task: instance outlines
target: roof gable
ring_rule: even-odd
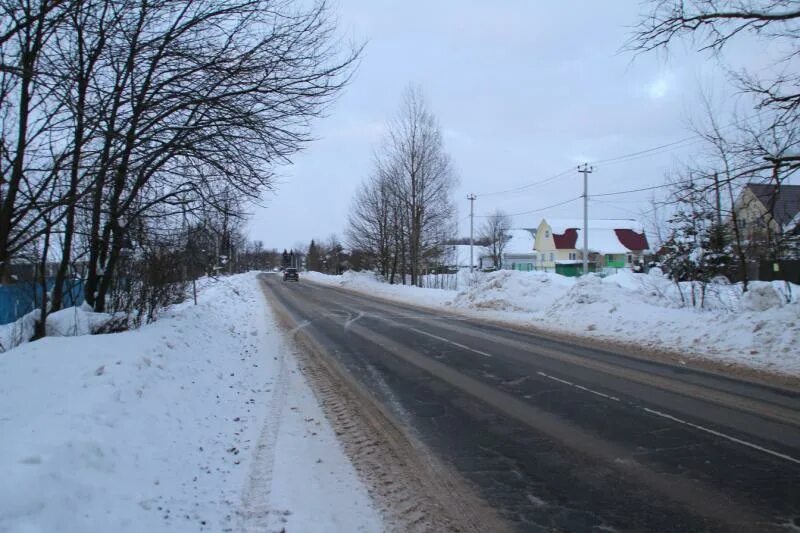
[[[552,234],[556,249],[572,249],[576,248],[576,244],[578,235],[577,230],[573,228],[568,228],[562,234],[554,233]]]
[[[590,227],[588,232],[589,248],[592,251],[608,254],[626,253],[630,251],[643,251],[649,248],[645,233],[639,233],[630,229],[594,229]],[[568,228],[563,234],[552,233],[556,249],[563,250],[582,248],[581,229]]]
[[[640,251],[648,249],[649,247],[646,237],[644,233],[638,233],[629,229],[614,229],[615,233],[620,243],[629,250],[634,251]]]
[[[761,203],[767,211],[772,211],[772,215],[776,222],[782,227],[786,226],[797,216],[800,211],[800,185],[791,185],[783,184],[778,187],[774,185],[770,184],[748,183],[746,186]]]
[[[589,231],[596,230],[604,230],[627,229],[642,233],[643,229],[642,224],[632,219],[589,219],[588,222]],[[561,218],[555,218],[551,219],[545,218],[544,221],[549,225],[552,232],[562,234],[568,229],[575,229],[580,230],[584,227],[584,223],[583,219]]]

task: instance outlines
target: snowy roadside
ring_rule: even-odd
[[[622,273],[604,278],[592,275],[579,279],[541,272],[520,272],[504,270],[492,273],[476,275],[469,288],[459,291],[390,285],[377,280],[372,274],[349,272],[341,276],[330,276],[312,272],[305,273],[304,279],[406,303],[560,333],[629,344],[662,351],[679,352],[689,358],[700,358],[792,376],[800,375],[800,287],[777,282],[752,282],[750,291],[742,295],[741,288],[732,284],[710,287],[705,310],[682,306],[675,284],[663,276]]]
[[[197,307],[188,302],[170,309],[155,323],[135,331],[104,335],[47,338],[0,353],[0,532],[115,531],[379,531],[382,521],[297,366],[259,287],[254,273],[223,278],[202,288]]]

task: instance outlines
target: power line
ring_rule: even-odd
[[[682,147],[687,147],[707,139],[701,134],[696,134],[691,136],[668,143],[653,147],[593,162],[596,165],[607,165],[611,163],[625,162],[660,154],[662,150],[667,152],[672,150],[664,150],[667,148],[675,149],[681,145],[686,145]],[[742,121],[747,121],[760,116],[769,110],[764,109],[745,118]],[[718,128],[720,132],[731,128],[737,125],[737,122],[733,122]]]
[[[676,185],[675,183],[668,183],[649,187],[628,190],[626,191],[620,191],[608,193],[594,194],[593,193],[592,197],[597,197],[612,196],[632,193],[658,189],[661,188],[668,187]]]
[[[505,215],[510,216],[517,216],[521,215],[530,214],[543,211],[569,203],[582,198],[582,196],[578,196],[568,200],[537,209],[522,212],[507,214]],[[496,215],[475,215],[475,217],[480,218],[488,218]]]
[[[642,150],[605,159],[594,162],[595,165],[609,166],[615,164],[623,163],[656,155],[666,148],[676,147],[684,143],[687,147],[702,140],[702,136],[696,135],[691,137],[687,137],[682,139],[647,149]],[[536,186],[551,182],[566,175],[570,175],[573,171],[575,167],[571,167],[565,170],[547,178],[518,187],[499,191],[481,193],[480,196],[490,196],[522,192]]]
[[[594,165],[607,166],[633,161],[661,154],[683,147],[687,147],[705,140],[704,135],[697,134],[674,141],[649,148],[592,162]],[[514,188],[497,191],[480,193],[479,196],[491,196],[523,192],[537,186],[554,181],[573,172],[574,166],[549,177]],[[591,196],[611,196],[658,189],[676,184],[665,184],[656,186],[611,193],[597,194]],[[742,120],[748,120],[758,117],[769,110],[764,109]],[[718,131],[726,130],[737,125],[735,121],[719,128]],[[484,214],[483,218],[488,217]]]
[[[656,209],[640,210],[635,210],[628,207],[629,202],[613,202],[598,200],[590,200],[592,203],[606,205],[613,209],[620,210],[624,211],[631,214],[639,216],[640,215],[650,213]],[[622,207],[623,204],[626,207]]]
[[[671,151],[666,148],[675,149],[681,145],[690,146],[704,140],[701,135],[695,135],[675,141],[646,149],[593,162],[594,165],[609,166],[645,158]],[[523,192],[536,186],[551,182],[566,175],[571,175],[575,167],[570,168],[544,179],[513,188],[509,189],[491,192],[485,192],[478,194],[481,196],[491,196]],[[734,126],[731,124],[722,129]]]
[[[696,183],[698,179],[688,179],[647,187],[607,193],[593,194],[590,198],[620,195],[663,188],[672,187],[683,185],[688,185]],[[747,163],[727,170],[728,173],[752,168],[751,164]],[[713,177],[710,175],[706,176],[707,177]]]
[[[570,167],[570,168],[559,173],[544,179],[514,188],[500,191],[479,193],[478,196],[489,196],[505,194],[516,192],[521,192],[535,186],[550,182],[573,172],[574,167]]]
[[[702,136],[696,135],[684,138],[673,142],[627,154],[626,154],[592,162],[596,165],[601,165],[623,160],[630,158],[635,158],[638,156],[652,153],[662,149],[676,146],[687,142],[688,141],[696,141]]]

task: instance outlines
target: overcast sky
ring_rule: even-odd
[[[263,207],[255,208],[249,226],[249,238],[262,240],[267,247],[288,248],[335,232],[342,237],[353,192],[370,171],[372,154],[384,133],[386,122],[396,113],[408,83],[419,84],[439,121],[461,182],[454,193],[460,211],[459,235],[468,235],[469,192],[477,193],[476,214],[484,215],[500,208],[511,214],[539,209],[577,197],[582,193],[582,178],[576,171],[522,193],[488,194],[536,182],[577,166],[644,150],[690,137],[689,121],[701,119],[704,110],[698,101],[701,88],[712,91],[721,109],[732,101],[722,68],[706,54],[694,52],[690,46],[673,49],[668,58],[654,54],[637,57],[621,50],[642,8],[637,0],[535,2],[528,0],[493,2],[460,0],[414,1],[339,0],[337,10],[342,33],[368,43],[354,80],[313,131],[318,139],[280,171],[276,192],[266,196]],[[590,177],[590,194],[607,193],[661,184],[666,173],[701,147],[695,142],[689,142],[622,162],[596,165]],[[600,197],[590,202],[590,218],[635,218],[648,202],[650,192]],[[582,217],[582,203],[578,200],[545,211],[512,217],[514,227],[534,227],[543,216]],[[765,50],[756,46],[741,46],[728,52],[729,62],[741,66],[759,65]]]

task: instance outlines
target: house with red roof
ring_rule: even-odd
[[[624,219],[589,219],[588,224],[588,248],[591,271],[606,267],[615,267],[619,268],[630,267],[640,260],[649,247],[642,225],[634,220]],[[537,228],[534,248],[537,255],[536,268],[541,270],[552,269],[566,273],[577,269],[566,265],[583,265],[583,228],[584,224],[582,219],[545,219],[541,220]]]

